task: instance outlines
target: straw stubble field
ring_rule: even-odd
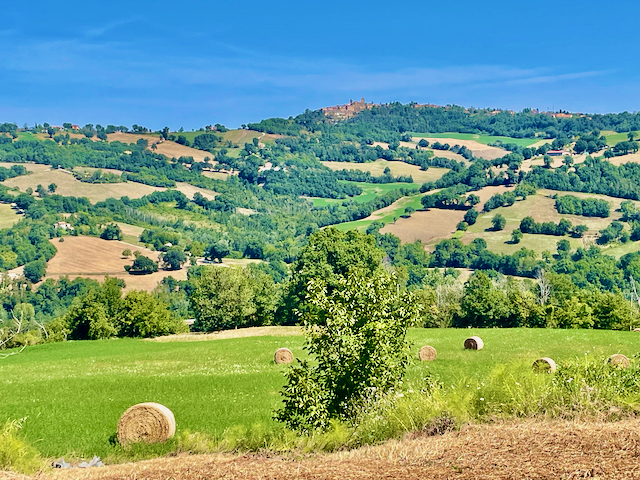
[[[434,479],[489,479],[493,480],[532,479],[547,480],[590,478],[615,479],[637,478],[637,459],[640,452],[640,437],[637,419],[613,423],[553,422],[529,421],[490,425],[471,425],[458,432],[452,432],[439,436],[421,436],[352,451],[294,459],[268,455],[202,455],[155,459],[142,462],[81,471],[61,471],[43,478],[85,480],[162,480],[170,478],[177,480],[220,479],[232,480],[273,479],[354,479],[392,478],[398,480],[423,478]]]

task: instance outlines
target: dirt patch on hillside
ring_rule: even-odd
[[[168,140],[161,143],[156,144],[155,152],[164,155],[169,158],[189,157],[193,157],[196,162],[204,162],[205,157],[209,157],[209,159],[213,159],[215,155],[209,152],[192,148]],[[213,165],[215,162],[211,162]]]
[[[391,233],[400,238],[403,243],[412,243],[419,239],[425,245],[433,244],[443,239],[448,238],[456,231],[457,224],[462,221],[466,211],[462,210],[438,209],[433,208],[426,211],[416,211],[408,218],[400,218],[393,223],[385,225],[379,232],[384,233]],[[488,199],[496,193],[502,193],[511,190],[504,186],[489,186],[475,192],[470,192],[480,197],[481,201],[477,208],[481,210]],[[385,209],[373,213],[372,217]]]
[[[412,140],[418,142],[423,138],[424,138],[431,144],[438,142],[441,144],[447,143],[451,146],[457,145],[466,147],[471,150],[474,156],[479,158],[483,158],[487,160],[491,160],[505,156],[508,152],[503,149],[482,144],[473,140],[461,140],[449,138],[414,137]],[[444,155],[438,155],[439,151],[435,150],[434,151],[439,157]]]
[[[106,480],[135,479],[159,480],[238,479],[398,479],[490,479],[494,480],[519,479],[573,479],[584,478],[623,479],[638,478],[638,458],[640,454],[639,422],[635,419],[612,423],[545,422],[531,421],[504,424],[466,426],[462,431],[431,437],[417,435],[403,441],[391,441],[379,446],[367,447],[352,451],[293,459],[253,454],[241,455],[211,455],[181,456],[85,470],[64,470],[38,475],[40,479]]]
[[[146,275],[129,275],[124,269],[124,265],[132,265],[133,257],[123,258],[122,253],[126,248],[133,252],[137,251],[157,262],[159,253],[142,247],[119,241],[109,241],[94,237],[81,236],[75,237],[64,237],[64,242],[59,242],[58,238],[50,240],[57,249],[56,255],[48,262],[45,279],[67,276],[71,279],[78,277],[84,277],[102,281],[107,276],[124,279],[126,286],[125,291],[136,290],[152,291],[164,277],[171,276],[178,280],[186,280],[187,274],[186,268],[175,271],[161,271]]]
[[[267,326],[265,327],[254,327],[229,330],[204,334],[194,333],[189,333],[165,336],[148,339],[150,341],[160,342],[189,341],[209,341],[236,338],[242,338],[260,336],[299,336],[303,335],[302,328],[295,326]]]
[[[181,192],[190,199],[193,200],[195,193],[200,193],[204,197],[209,200],[213,200],[218,193],[210,190],[194,186],[188,183],[180,182],[176,182],[176,189]]]

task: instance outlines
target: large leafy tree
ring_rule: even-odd
[[[381,267],[381,261],[385,252],[375,246],[375,236],[361,233],[354,230],[343,232],[331,227],[319,231],[311,235],[307,245],[301,251],[297,261],[292,265],[292,277],[287,289],[280,315],[283,322],[292,324],[300,320],[294,310],[305,308],[304,303],[308,294],[307,284],[311,279],[324,278],[329,294],[338,284],[339,279],[344,278],[351,270],[359,269],[371,274]]]
[[[409,351],[406,337],[407,327],[418,322],[420,308],[414,296],[400,289],[395,278],[380,269],[371,272],[364,269],[356,269],[333,280],[332,286],[325,277],[313,277],[307,284],[306,310],[300,312],[306,337],[305,348],[311,356],[286,372],[287,383],[282,391],[284,407],[276,413],[276,418],[295,430],[308,431],[327,428],[332,418],[352,419],[370,403],[392,390],[404,376]]]

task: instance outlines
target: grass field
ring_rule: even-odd
[[[7,204],[0,204],[0,229],[9,228],[11,227],[21,219],[22,215],[17,214],[16,210]]]
[[[406,176],[411,175],[415,183],[420,184],[430,181],[434,182],[441,178],[450,169],[434,167],[430,167],[425,171],[421,170],[418,166],[396,161],[389,161],[381,159],[374,162],[360,163],[345,162],[323,161],[322,164],[335,171],[337,170],[350,169],[366,172],[370,172],[373,176],[382,176],[384,172],[385,168],[389,168],[393,176]]]
[[[628,132],[618,133],[614,131],[602,131],[600,135],[604,135],[609,146],[613,146],[619,142],[628,141]],[[639,138],[640,132],[634,132],[636,140]]]
[[[477,134],[455,133],[440,133],[436,134],[428,133],[412,133],[412,136],[420,138],[420,137],[441,138],[447,138],[461,140],[472,140],[485,145],[499,141],[503,143],[512,143],[524,147],[528,147],[539,142],[540,138],[517,138],[501,136],[497,136]]]
[[[348,200],[353,200],[357,202],[366,202],[374,199],[378,196],[384,195],[387,192],[401,188],[419,188],[420,184],[399,183],[379,184],[366,183],[362,182],[342,181],[341,182],[359,186],[364,191],[360,195],[353,197],[348,197],[344,199],[336,199],[312,197],[305,197],[312,201],[315,207],[320,207],[342,202]]]
[[[272,412],[280,403],[279,390],[283,384],[283,366],[273,364],[273,351],[282,346],[290,348],[296,356],[303,356],[303,337],[295,335],[236,338],[194,342],[183,341],[159,342],[131,339],[70,342],[29,347],[21,353],[0,360],[0,386],[3,400],[0,404],[0,418],[26,418],[24,434],[47,457],[90,457],[97,454],[103,458],[121,453],[120,448],[110,443],[120,415],[132,404],[147,401],[156,401],[169,407],[175,414],[178,433],[190,430],[215,436],[232,426],[260,424],[273,429]],[[437,375],[447,388],[485,379],[498,366],[505,363],[527,366],[540,356],[548,356],[558,361],[619,353],[630,356],[638,351],[639,333],[589,330],[510,329],[412,329],[408,335],[413,345],[406,387],[418,382],[428,373]],[[422,364],[416,357],[418,349],[427,343],[438,350],[438,360]],[[481,335],[486,346],[482,351],[464,351],[463,340],[472,335]],[[156,455],[175,449],[175,442],[151,448]]]
[[[611,222],[620,218],[620,213],[615,211],[620,205],[621,199],[601,195],[576,192],[560,192],[549,190],[539,190],[537,194],[529,197],[523,201],[518,201],[510,207],[502,207],[479,215],[476,224],[470,226],[462,238],[463,243],[469,243],[476,238],[483,238],[487,243],[487,247],[491,252],[511,254],[523,247],[534,251],[540,255],[545,249],[555,254],[557,244],[561,239],[566,239],[570,242],[572,250],[584,246],[583,239],[567,236],[537,235],[525,234],[519,244],[506,243],[511,240],[511,233],[514,229],[519,228],[520,222],[525,216],[532,216],[538,223],[551,221],[557,223],[563,218],[568,219],[574,225],[584,224],[588,227],[591,234],[607,227]],[[611,216],[607,218],[589,217],[573,215],[559,214],[555,208],[555,200],[549,197],[556,193],[560,195],[572,195],[582,198],[595,198],[607,200],[611,205]],[[625,253],[638,250],[639,242],[630,242],[620,247],[605,248],[606,253],[611,255],[620,256]],[[497,232],[491,230],[491,219],[498,214],[503,215],[507,221],[505,228]]]

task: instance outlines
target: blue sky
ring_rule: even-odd
[[[306,2],[222,1],[154,2],[113,0],[99,3],[15,2],[2,7],[0,26],[0,122],[59,124],[63,122],[129,125],[136,123],[153,128],[191,129],[219,122],[231,127],[269,117],[290,115],[363,97],[378,103],[397,101],[517,109],[528,107],[599,113],[640,110],[639,3],[626,1],[480,1],[417,2],[341,1]]]

